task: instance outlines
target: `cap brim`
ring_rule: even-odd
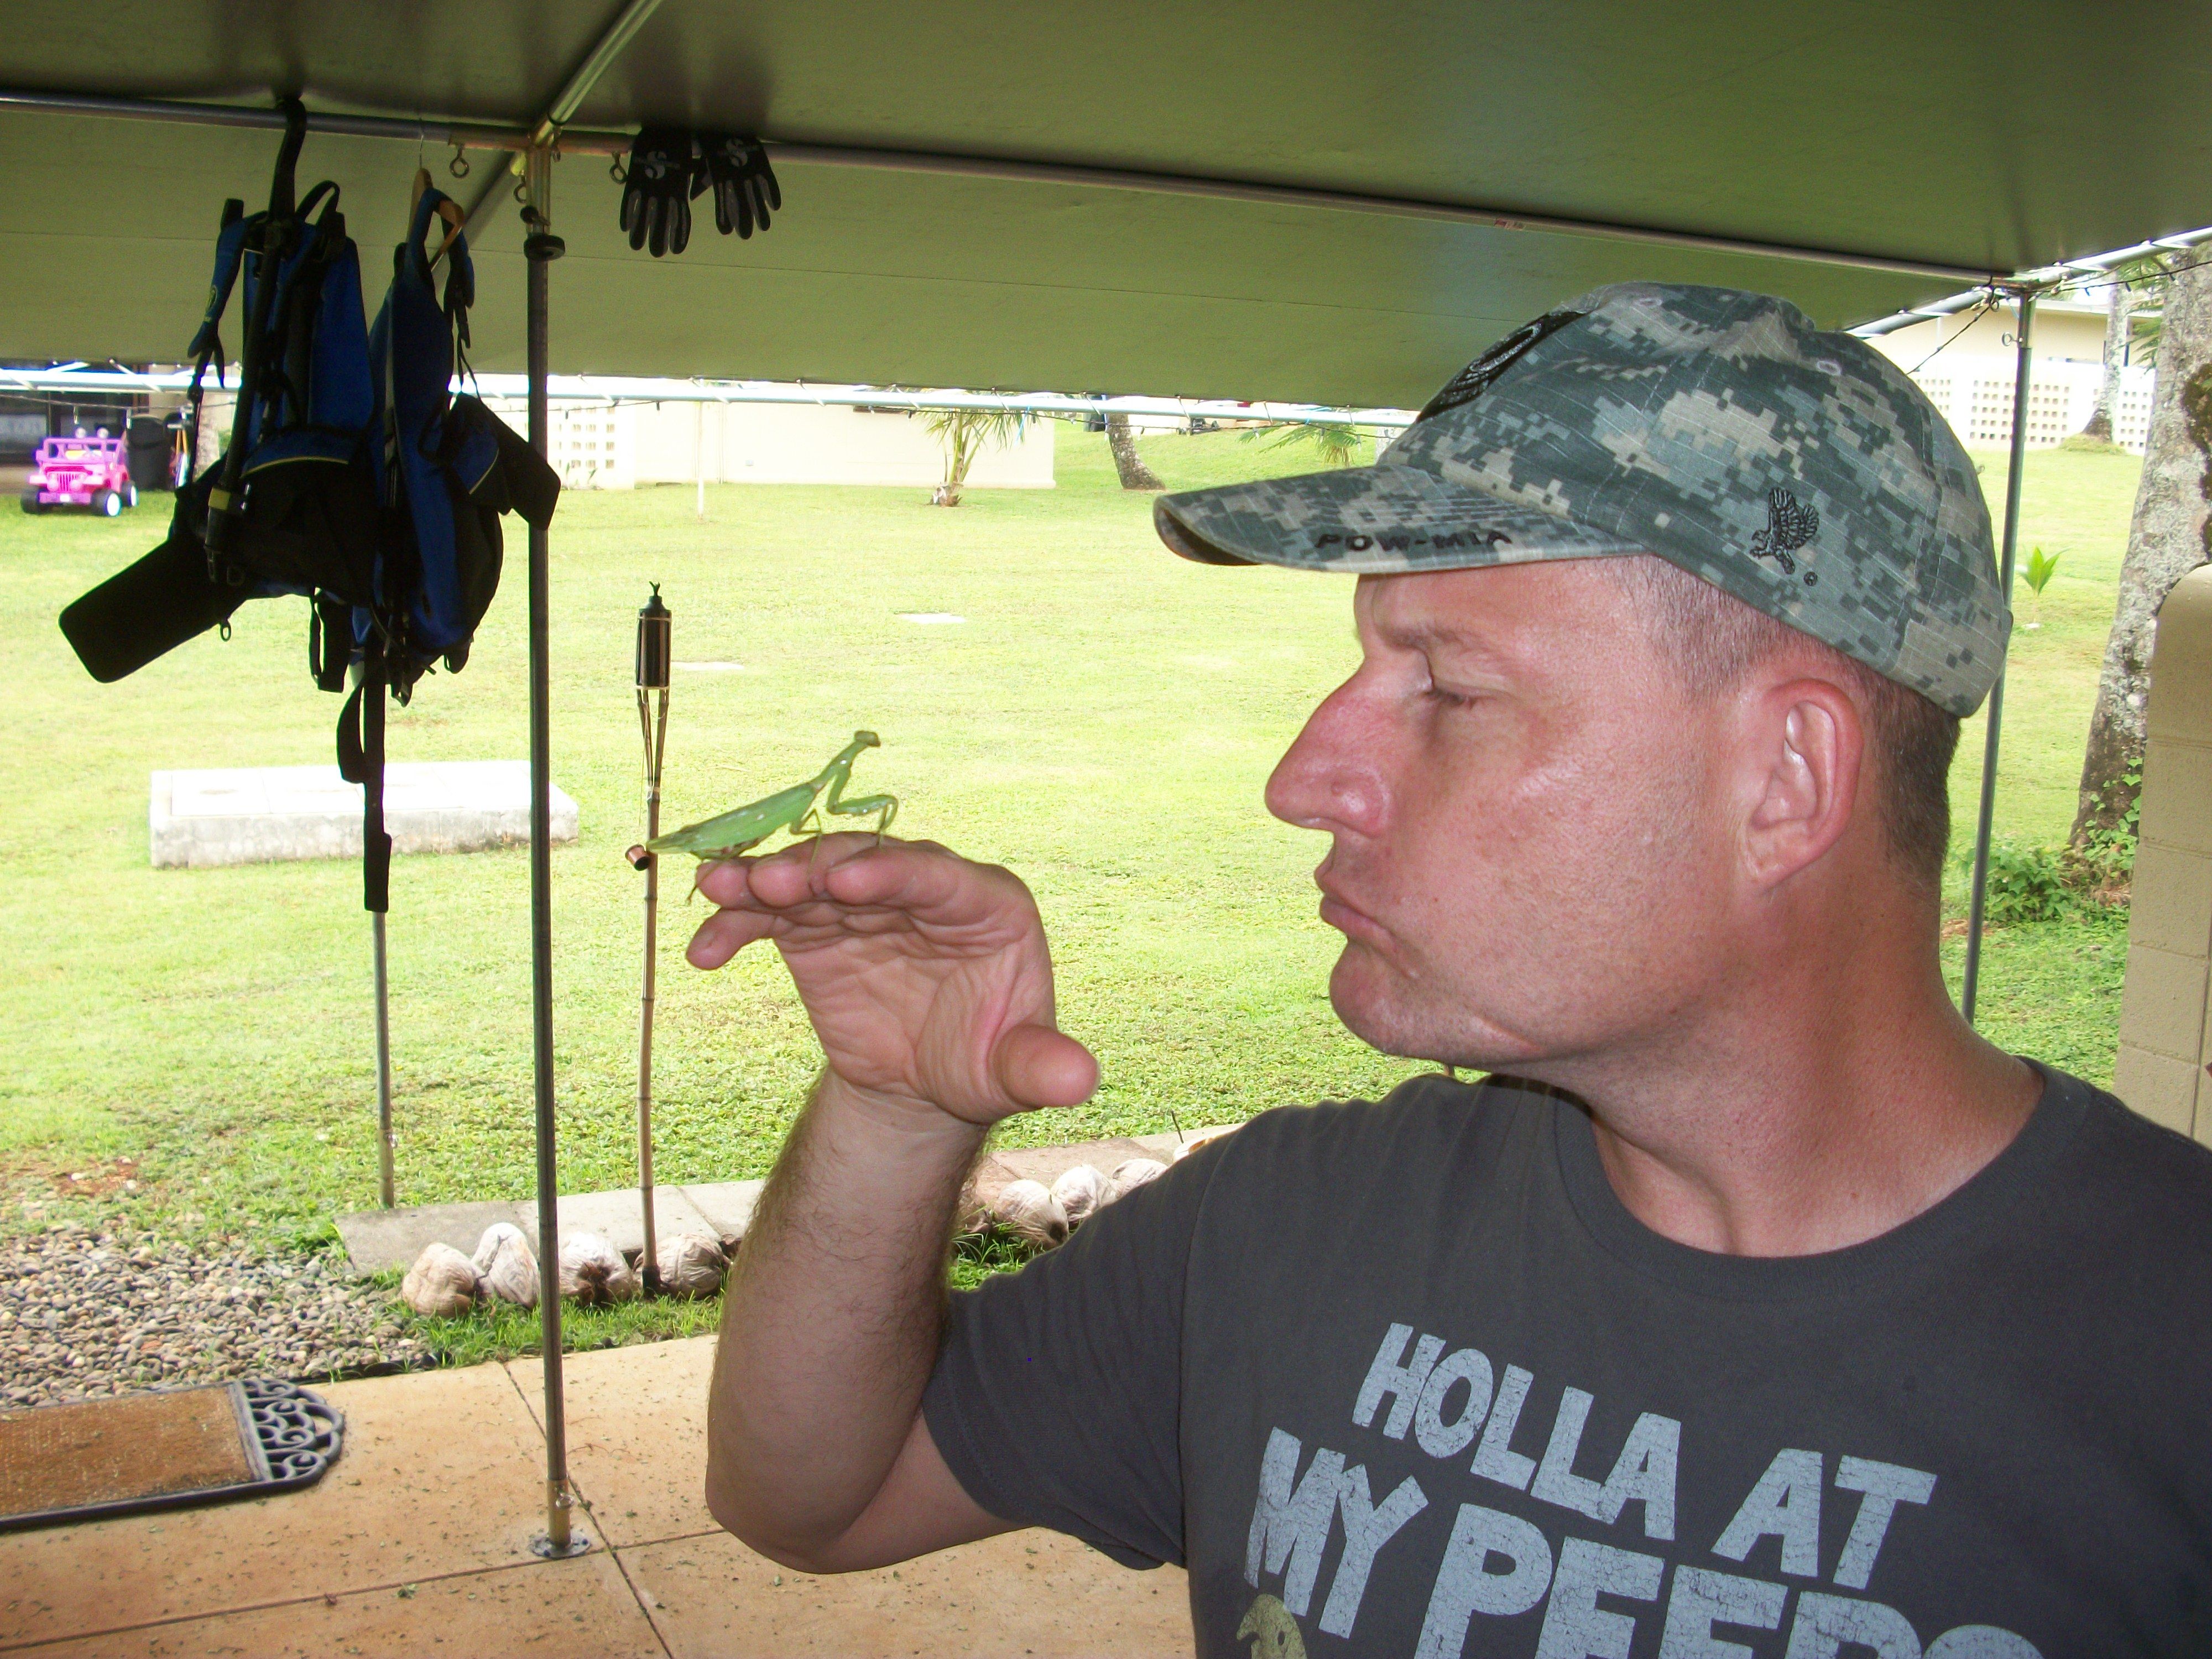
[[[1155,529],[1168,547],[1188,559],[1215,564],[1256,563],[1358,574],[1385,574],[1641,553],[1646,549],[1554,514],[1448,483],[1417,465],[1381,464],[1164,495],[1154,503]]]

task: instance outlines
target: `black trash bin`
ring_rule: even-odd
[[[134,416],[130,419],[128,429],[128,467],[132,482],[142,493],[171,488],[170,464],[173,444],[173,431],[167,421],[160,416]]]

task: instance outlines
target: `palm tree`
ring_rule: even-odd
[[[925,426],[945,447],[946,453],[945,477],[931,495],[931,504],[954,507],[960,503],[962,491],[973,461],[986,447],[1002,447],[1020,439],[1026,428],[1028,415],[1019,410],[981,409],[951,409],[930,411],[922,416]]]
[[[1127,414],[1110,413],[1106,416],[1106,430],[1119,481],[1125,489],[1160,490],[1166,487],[1137,453]]]
[[[1300,444],[1311,444],[1317,451],[1325,466],[1340,467],[1352,465],[1364,436],[1353,423],[1340,422],[1310,422],[1290,424],[1277,428],[1262,447],[1273,450]],[[1267,428],[1253,428],[1243,434],[1243,441],[1250,442],[1259,439]]]
[[[2162,258],[2154,256],[2112,268],[2106,287],[2107,321],[2102,351],[2103,375],[2096,404],[2079,437],[2096,442],[2113,442],[2113,416],[2122,369],[2128,359],[2134,313],[2154,301],[2167,277],[2168,269]]]

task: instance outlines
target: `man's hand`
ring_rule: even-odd
[[[939,1341],[951,1214],[962,1180],[989,1124],[1021,1109],[1079,1103],[1096,1089],[1098,1068],[1088,1051],[1055,1030],[1051,965],[1036,906],[1024,884],[1004,870],[970,863],[935,845],[840,833],[763,858],[724,860],[702,871],[698,885],[720,908],[699,928],[687,955],[698,968],[718,968],[754,940],[773,939],[788,965],[824,1050],[829,1066],[763,1192],[727,1288],[709,1413],[708,1504],[718,1520],[756,1548],[810,1572],[877,1565],[1006,1529],[969,1498],[944,1462],[918,1410]]]
[[[1024,884],[1005,869],[971,863],[934,844],[843,833],[787,848],[768,858],[726,860],[703,868],[697,886],[720,909],[701,926],[686,954],[695,967],[716,969],[756,939],[773,939],[786,961],[823,1048],[830,1075],[854,1094],[888,1109],[933,1108],[979,1127],[1024,1109],[1080,1103],[1097,1088],[1097,1064],[1084,1047],[1055,1029],[1051,962],[1036,905]]]

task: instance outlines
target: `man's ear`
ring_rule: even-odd
[[[1818,860],[1842,838],[1851,819],[1866,759],[1864,725],[1856,705],[1843,689],[1825,679],[1802,678],[1771,686],[1749,701],[1746,752],[1753,805],[1742,827],[1745,872],[1759,887],[1771,888]]]

